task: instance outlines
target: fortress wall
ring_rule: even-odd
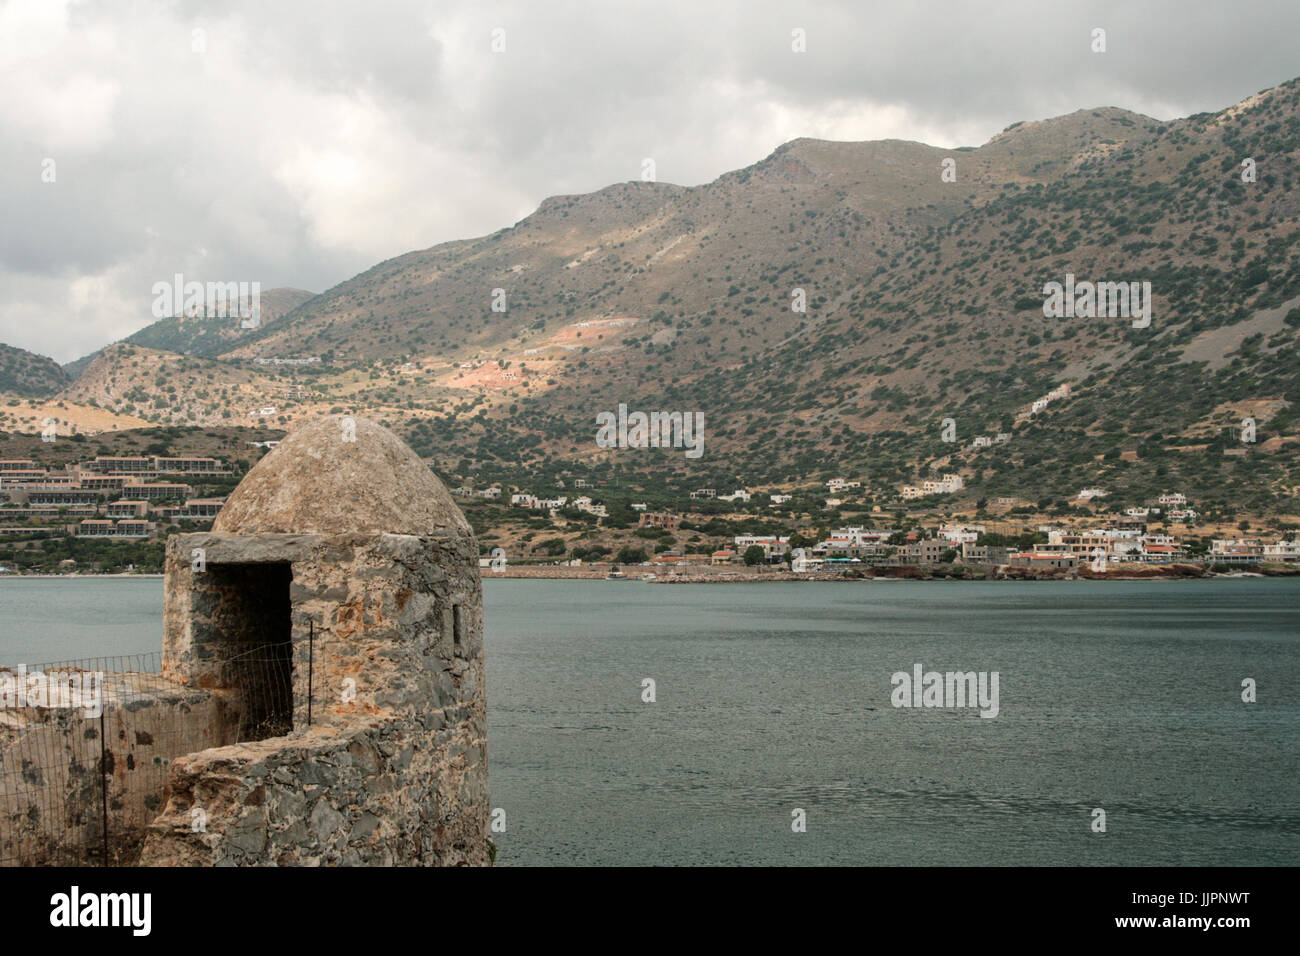
[[[103,860],[104,818],[107,809],[109,862],[132,863],[147,827],[164,805],[168,770],[176,757],[225,742],[221,704],[210,693],[174,685],[152,674],[105,673],[103,719],[87,716],[82,708],[20,708],[8,711],[0,740],[0,772],[6,784],[0,791],[0,860],[35,865],[60,862],[69,864]]]
[[[448,865],[489,863],[485,701],[483,689],[482,610],[476,546],[470,534],[450,532],[427,536],[393,535],[286,536],[176,535],[168,547],[168,608],[186,606],[184,619],[169,620],[164,639],[175,673],[213,675],[220,671],[204,638],[211,631],[203,574],[190,571],[190,550],[203,546],[209,564],[289,560],[292,568],[293,730],[287,735],[190,754],[172,765],[167,807],[150,827],[142,862],[151,865]],[[311,726],[307,726],[308,670],[311,675]],[[201,831],[192,827],[197,808],[206,823]],[[172,588],[190,588],[188,601]]]

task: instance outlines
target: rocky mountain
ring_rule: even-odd
[[[131,335],[124,341],[135,345],[200,357],[216,356],[235,348],[249,335],[250,330],[243,329],[239,320],[203,316],[191,317],[178,316],[162,319]],[[261,292],[259,296],[261,328],[269,328],[296,308],[314,297],[314,293],[295,288],[277,288]]]
[[[68,377],[63,370],[53,359],[15,347],[0,344],[0,392],[34,398],[54,395],[68,384]]]
[[[243,337],[247,337],[250,330],[244,329],[238,319],[201,316],[177,316],[160,319],[127,337],[124,342],[152,349],[200,357],[216,356],[236,346]],[[293,310],[313,297],[315,293],[293,288],[276,288],[259,293],[260,322],[263,327],[271,326]],[[76,379],[100,356],[99,351],[66,364],[63,369],[72,380]]]
[[[121,387],[101,400],[151,408],[158,421],[208,423],[225,411],[202,402],[160,403],[160,396],[198,388],[296,388],[309,399],[280,401],[292,416],[336,407],[371,411],[404,431],[422,453],[446,457],[461,474],[565,467],[643,469],[688,483],[772,482],[848,471],[879,489],[948,471],[961,472],[973,497],[1015,493],[1059,497],[1079,483],[1108,483],[1122,489],[1192,482],[1214,494],[1284,498],[1295,493],[1300,314],[1300,81],[1291,81],[1222,110],[1166,123],[1111,107],[1014,125],[978,148],[947,150],[899,141],[851,143],[796,139],[760,162],[699,187],[637,182],[547,200],[523,221],[486,237],[444,244],[386,261],[229,342],[156,327],[151,342],[209,356],[199,382],[182,386],[124,350],[108,358]],[[673,449],[613,450],[595,443],[596,415],[619,406],[704,414],[707,452],[696,461]],[[1085,283],[1150,283],[1150,319],[1125,315],[1045,315],[1046,286]],[[1243,418],[1252,418],[1255,442],[1240,441]]]

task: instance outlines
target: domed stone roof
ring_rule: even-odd
[[[332,416],[309,422],[291,433],[250,470],[227,500],[213,523],[212,531],[241,534],[274,533],[308,533],[328,535],[353,533],[426,535],[441,531],[471,532],[469,524],[441,481],[402,440],[385,428],[368,420],[354,417],[355,441],[343,439],[352,435],[343,416]]]

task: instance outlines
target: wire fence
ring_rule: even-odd
[[[160,652],[0,667],[0,866],[85,865],[131,865],[137,859],[148,826],[165,807],[170,766],[177,757],[213,747],[286,735],[293,727],[293,674],[288,642],[237,648],[221,661],[219,687],[203,690],[163,678]]]
[[[286,735],[293,727],[292,662],[289,643],[259,645],[231,656],[227,661],[223,683],[225,687],[235,689],[235,727],[232,743],[260,740]]]

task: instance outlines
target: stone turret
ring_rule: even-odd
[[[228,499],[209,533],[177,535],[167,541],[163,673],[169,682],[209,692],[218,702],[214,733],[225,745],[177,758],[171,766],[167,807],[150,827],[140,861],[153,865],[186,864],[486,864],[489,859],[482,608],[477,546],[470,527],[443,485],[400,438],[364,419],[331,416],[297,429],[253,468]]]

